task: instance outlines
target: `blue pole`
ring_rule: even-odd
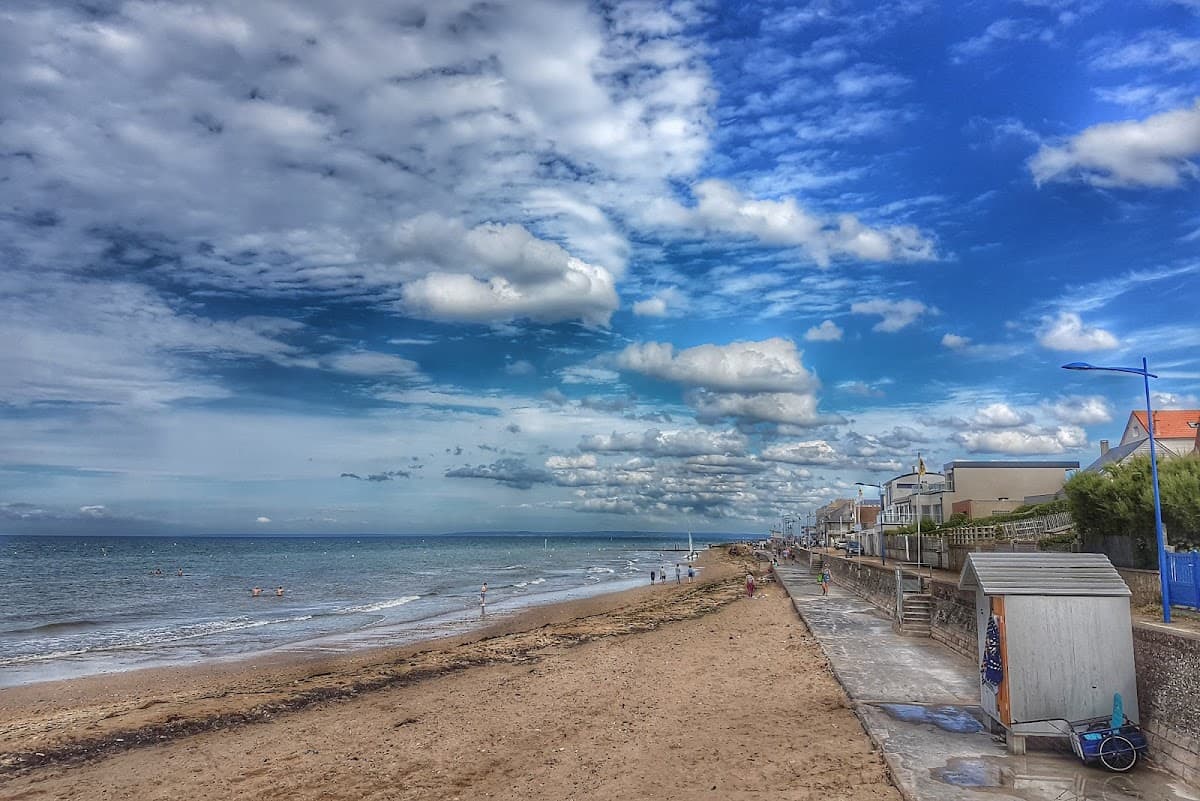
[[[1166,546],[1162,518],[1153,420],[1150,395],[1147,359],[1143,357],[1142,373],[1144,380],[1147,414],[1147,426],[1150,449],[1156,535],[1163,613],[1163,619],[1166,624],[1171,622],[1169,586],[1167,568]]]

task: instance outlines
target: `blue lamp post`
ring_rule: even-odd
[[[880,553],[881,565],[886,565],[886,536],[884,532],[883,524],[882,520],[884,511],[884,490],[883,485],[863,482],[854,482],[858,486],[866,486],[873,487],[879,490],[880,496],[880,510],[877,524],[880,530]]]
[[[1063,365],[1063,369],[1074,370],[1093,370],[1129,373],[1142,376],[1144,381],[1147,417],[1147,429],[1149,442],[1157,547],[1164,622],[1171,623],[1169,584],[1165,538],[1162,519],[1153,417],[1148,379],[1159,377],[1148,372],[1147,358],[1142,357],[1142,368],[1108,367],[1101,367],[1082,362],[1074,362]]]

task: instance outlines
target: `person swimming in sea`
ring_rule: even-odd
[[[285,593],[283,586],[278,586],[275,591],[275,595],[278,597],[283,597]]]
[[[252,597],[257,597],[261,596],[262,592],[261,588],[256,586],[252,588],[251,593]]]

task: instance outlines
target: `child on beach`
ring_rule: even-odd
[[[752,598],[754,595],[756,587],[756,583],[753,574],[748,572],[746,578],[746,592],[748,598]]]
[[[681,584],[681,566],[677,563],[675,567],[675,575],[677,584]]]
[[[654,585],[656,580],[656,571],[652,570],[650,572],[651,581],[651,585]]]
[[[689,583],[693,583],[695,574],[694,566],[689,565],[687,572]]]

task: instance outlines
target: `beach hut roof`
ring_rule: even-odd
[[[1130,596],[1131,592],[1106,555],[1087,553],[973,553],[968,556],[958,584],[960,590],[982,588],[985,595],[1125,596]]]

